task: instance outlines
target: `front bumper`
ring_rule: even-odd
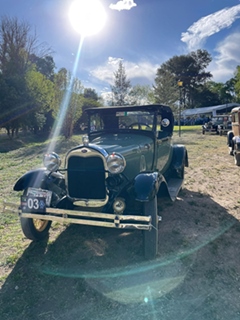
[[[124,215],[112,214],[99,212],[85,211],[70,210],[64,209],[50,208],[46,208],[46,213],[43,214],[27,212],[29,213],[22,212],[21,208],[17,205],[13,203],[4,202],[3,207],[3,212],[13,213],[18,212],[20,217],[24,218],[28,218],[53,221],[64,223],[71,223],[83,225],[103,227],[113,228],[120,229],[132,229],[145,230],[150,231],[152,227],[151,220],[151,216]]]

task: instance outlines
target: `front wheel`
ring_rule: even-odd
[[[144,203],[144,215],[147,216],[151,216],[152,222],[151,220],[152,228],[150,231],[144,231],[144,240],[143,238],[144,254],[145,258],[149,260],[155,258],[158,251],[158,216],[157,203],[157,199],[156,195],[153,199],[148,202]]]
[[[20,217],[20,222],[23,234],[29,239],[35,241],[39,241],[44,239],[48,236],[50,227],[51,227],[52,221],[37,219],[30,218],[26,218]],[[24,192],[24,195],[26,195],[26,189]]]
[[[49,230],[51,226],[52,221],[44,220],[29,218],[22,218],[21,216],[20,221],[22,230],[24,234],[28,239],[36,241],[42,240],[48,236]]]

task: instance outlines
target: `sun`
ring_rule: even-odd
[[[69,12],[69,17],[72,24],[73,28],[83,36],[86,37],[95,34],[101,30],[105,24],[106,20],[106,14],[105,10],[103,6],[99,0],[76,0],[71,4]]]

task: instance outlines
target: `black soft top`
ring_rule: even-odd
[[[85,110],[89,118],[93,115],[97,113],[102,114],[102,116],[104,116],[108,115],[108,116],[116,114],[116,112],[129,112],[134,111],[149,112],[154,113],[157,117],[157,115],[161,115],[162,119],[167,119],[170,121],[170,125],[166,128],[163,130],[172,134],[174,125],[174,119],[172,111],[170,107],[165,105],[157,104],[151,104],[149,105],[119,106],[100,107],[90,108]],[[156,119],[155,121],[155,126],[156,124]]]
[[[149,105],[137,105],[131,106],[133,105],[121,106],[114,106],[102,107],[98,107],[86,109],[86,111],[88,114],[92,114],[96,112],[106,112],[125,111],[136,111],[138,110],[143,111],[156,112],[156,111],[160,113],[172,114],[172,111],[170,107],[164,105],[158,104],[153,104]]]

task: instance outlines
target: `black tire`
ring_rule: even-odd
[[[26,218],[20,217],[20,221],[23,234],[29,239],[35,241],[39,241],[44,239],[47,237],[48,237],[50,226],[51,228],[52,221],[29,218]],[[24,196],[26,193],[26,189],[24,192]]]
[[[235,165],[240,166],[240,154],[239,153],[235,154],[237,153],[234,153],[234,161]]]
[[[152,227],[151,231],[144,231],[143,237],[144,257],[148,260],[153,259],[155,258],[158,251],[158,219],[157,200],[157,196],[155,196],[151,201],[144,203],[144,213],[145,217],[150,215],[152,219]]]
[[[232,138],[233,140],[234,135],[232,131],[229,131],[227,134],[227,144],[229,147],[233,147],[233,143]]]
[[[52,221],[36,219],[28,218],[22,218],[21,216],[20,221],[22,230],[24,235],[29,239],[35,241],[43,240],[44,239],[48,236]]]

